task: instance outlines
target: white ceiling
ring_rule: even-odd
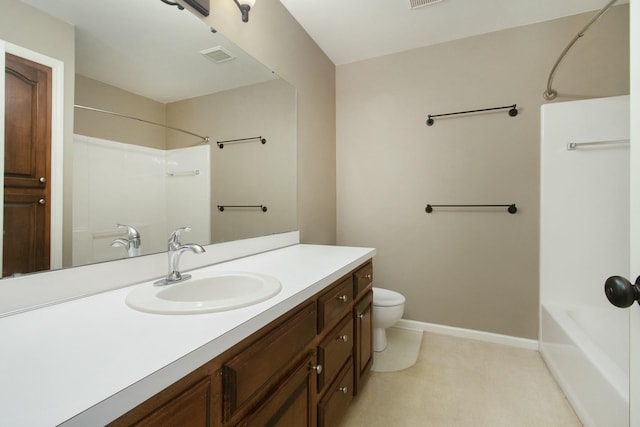
[[[219,33],[214,34],[202,20],[187,10],[181,11],[158,0],[21,0],[28,4],[75,26],[76,40],[76,73],[164,103],[185,99],[278,78],[272,72]],[[237,57],[229,62],[215,63],[201,55],[200,51],[221,45]],[[26,23],[22,27],[27,31],[39,31]]]
[[[410,0],[279,0],[335,64],[339,65],[411,49],[505,29],[601,9],[610,0],[447,0],[410,10]],[[622,0],[617,3],[629,3]]]

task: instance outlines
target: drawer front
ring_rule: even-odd
[[[345,311],[349,306],[353,299],[353,278],[349,276],[320,296],[318,302],[318,331],[319,333],[326,328],[331,328],[344,315]]]
[[[351,401],[353,396],[352,392],[353,384],[353,364],[352,366],[351,358],[341,371],[338,379],[330,385],[331,388],[320,402],[318,410],[318,427],[327,427],[338,426]]]
[[[356,295],[358,295],[364,291],[372,284],[373,280],[373,266],[372,262],[368,262],[368,263],[356,271],[354,275],[354,287]]]
[[[353,340],[353,318],[349,312],[342,322],[337,327],[330,331],[320,344],[318,350],[318,362],[322,365],[323,369],[318,378],[318,391],[323,390],[324,386],[332,382],[342,366],[352,353],[354,341]]]
[[[316,337],[316,315],[315,304],[311,303],[289,317],[268,333],[249,345],[236,356],[223,365],[224,387],[224,406],[225,420],[229,420],[239,409],[267,384],[272,384],[285,374],[282,370],[294,360],[302,355],[303,349]]]

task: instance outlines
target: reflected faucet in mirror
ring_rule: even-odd
[[[160,286],[177,283],[191,278],[191,274],[181,274],[179,270],[179,260],[182,254],[187,251],[192,251],[193,253],[200,254],[205,252],[205,250],[201,245],[193,243],[182,244],[180,240],[181,234],[184,231],[188,232],[191,231],[191,227],[179,227],[171,234],[168,240],[168,259],[169,271],[167,276],[163,279],[154,282],[154,284]]]
[[[128,257],[135,257],[140,255],[141,251],[141,239],[140,234],[136,228],[132,226],[128,225],[121,224],[117,224],[118,228],[127,228],[127,238],[118,238],[112,241],[111,246],[114,247],[123,247],[127,252]]]

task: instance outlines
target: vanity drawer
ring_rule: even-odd
[[[320,296],[318,300],[318,333],[322,332],[323,329],[332,327],[343,315],[345,311],[349,306],[353,299],[353,278],[349,276],[331,288]]]
[[[372,284],[373,278],[373,266],[372,262],[369,262],[357,270],[354,274],[354,286],[355,294],[358,295],[364,291]]]
[[[238,354],[223,365],[223,380],[224,419],[228,420],[267,384],[272,384],[280,379],[285,374],[284,369],[293,361],[300,357],[304,349],[316,336],[316,315],[315,303],[310,303],[282,322],[276,327],[242,349]]]
[[[329,386],[330,388],[324,398],[320,401],[318,409],[318,427],[328,427],[340,425],[340,421],[347,409],[353,397],[352,391],[353,385],[353,365],[350,358],[341,371],[337,380]]]
[[[319,345],[318,350],[318,362],[323,368],[318,377],[318,391],[323,390],[324,386],[332,382],[342,366],[352,353],[353,347],[353,318],[349,312],[342,322],[335,328],[329,332]]]

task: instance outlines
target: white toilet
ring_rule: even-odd
[[[383,351],[387,347],[386,329],[394,324],[401,319],[404,311],[405,297],[400,293],[390,290],[381,288],[373,287],[373,350],[377,352]]]

